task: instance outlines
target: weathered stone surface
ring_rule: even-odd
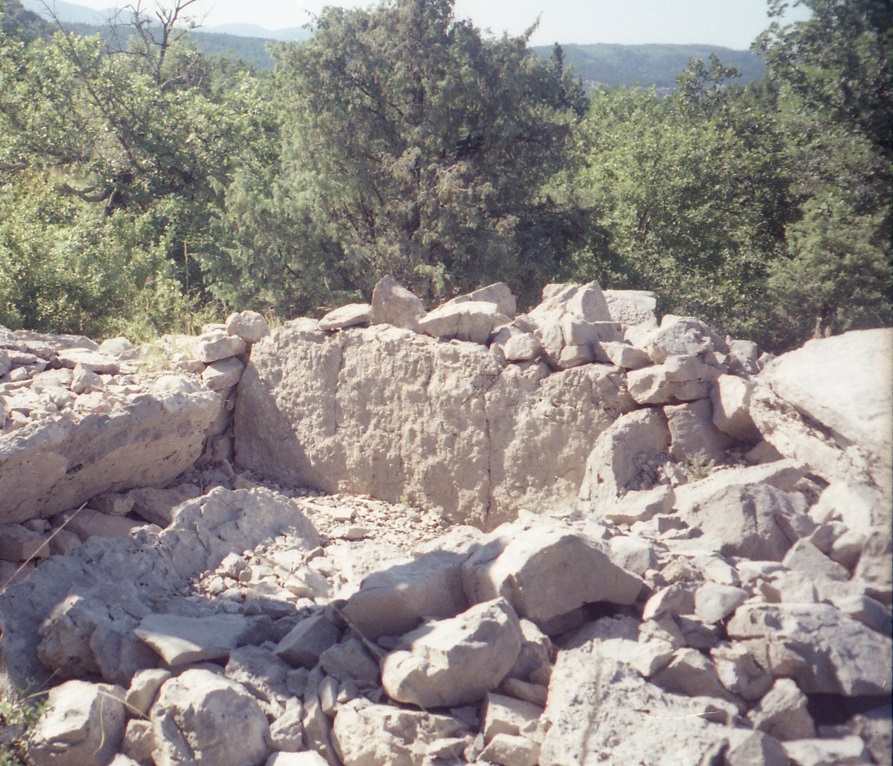
[[[84,507],[78,511],[60,514],[52,518],[56,527],[65,524],[65,530],[76,534],[83,542],[93,537],[128,537],[133,531],[143,525],[139,521],[126,517],[112,516]]]
[[[269,328],[265,318],[257,312],[246,310],[229,315],[225,324],[226,330],[229,335],[236,336],[249,344],[256,343],[268,334]]]
[[[468,730],[460,720],[453,717],[403,709],[387,705],[372,704],[365,700],[356,700],[339,708],[333,727],[333,740],[338,754],[345,766],[378,766],[383,763],[392,766],[419,766],[423,763],[427,748],[438,740],[460,736]]]
[[[247,349],[247,343],[237,335],[232,335],[221,329],[216,329],[195,338],[191,343],[191,350],[197,360],[207,364],[243,354]]]
[[[703,322],[693,317],[680,317],[666,314],[661,321],[659,330],[653,333],[645,350],[647,351],[656,364],[662,364],[671,356],[704,356],[711,352],[728,353],[729,349],[726,343]]]
[[[384,635],[399,636],[415,628],[426,618],[437,619],[452,617],[464,611],[469,605],[462,588],[461,566],[464,557],[445,551],[426,553],[409,563],[395,565],[372,574],[363,581],[360,590],[349,599],[343,610],[347,620],[367,637],[375,640]]]
[[[338,640],[341,631],[331,618],[324,612],[318,612],[303,619],[277,644],[275,651],[276,655],[286,662],[295,667],[313,668],[319,661],[321,655]]]
[[[585,604],[605,602],[619,604],[634,604],[642,587],[642,581],[636,576],[619,568],[595,542],[556,523],[536,523],[526,529],[511,524],[494,532],[495,539],[472,554],[463,565],[462,574],[467,596],[474,603],[501,597],[509,601],[519,615],[530,620],[546,633],[568,629],[566,617]]]
[[[19,524],[1,524],[0,529],[0,559],[13,562],[22,562],[33,557],[40,559],[48,558],[50,552],[46,535],[41,534]]]
[[[735,375],[719,375],[710,393],[713,423],[721,431],[739,441],[752,442],[759,441],[760,435],[750,415],[750,400],[754,386],[753,382]]]
[[[612,320],[628,326],[644,325],[657,328],[656,305],[656,294],[650,291],[622,290],[604,290],[603,292]]]
[[[383,326],[330,336],[300,323],[287,326],[255,346],[240,386],[235,415],[235,453],[239,465],[278,481],[340,492],[367,494],[392,502],[406,496],[424,497],[428,506],[445,511],[453,521],[468,521],[490,528],[514,516],[518,507],[533,506],[545,510],[562,505],[577,493],[584,469],[586,448],[616,417],[632,407],[619,369],[595,364],[550,375],[545,365],[503,365],[485,348],[467,344],[446,344]]]
[[[504,343],[503,352],[507,361],[512,362],[530,361],[536,359],[543,354],[544,350],[541,342],[533,333],[522,333],[511,337]]]
[[[841,694],[851,696],[887,694],[893,682],[893,664],[891,639],[874,631],[827,604],[743,604],[735,613],[727,625],[727,632],[731,638],[744,642],[761,665],[777,678],[793,678],[804,693]]]
[[[120,370],[119,361],[113,356],[98,351],[79,348],[61,349],[57,356],[59,362],[64,368],[75,369],[78,365],[97,374],[117,374]]]
[[[618,419],[600,435],[587,459],[586,473],[579,491],[580,502],[587,508],[597,513],[611,508],[620,496],[625,494],[647,464],[667,450],[670,442],[670,435],[665,418],[659,410],[649,408],[626,414]]]
[[[651,365],[652,361],[646,352],[627,343],[619,342],[603,342],[598,345],[601,352],[609,362],[625,369],[635,370]]]
[[[759,375],[751,406],[751,414],[764,437],[783,454],[809,464],[812,469],[828,481],[839,480],[864,482],[879,488],[886,494],[888,509],[893,491],[893,396],[890,385],[893,374],[893,329],[880,329],[854,332],[809,342],[801,348],[778,357]]]
[[[397,701],[414,704],[423,708],[456,706],[478,702],[488,691],[494,690],[505,677],[517,659],[523,638],[516,614],[508,602],[501,598],[474,606],[456,617],[426,624],[404,636],[397,649],[386,656],[381,662],[382,682],[388,696]]]
[[[869,485],[850,481],[833,481],[822,493],[818,501],[810,510],[810,517],[818,523],[839,519],[850,529],[865,535],[870,534],[873,528],[890,524],[891,509],[886,502],[882,492],[876,488]]]
[[[503,282],[498,282],[484,287],[467,294],[455,297],[443,305],[454,305],[469,302],[486,302],[495,303],[500,314],[513,319],[517,311],[516,300],[508,285]]]
[[[663,407],[671,437],[670,452],[677,461],[685,463],[698,459],[720,461],[725,458],[726,450],[732,446],[733,440],[714,425],[712,417],[712,404],[708,398],[679,405]]]
[[[538,763],[539,745],[526,737],[499,733],[490,741],[479,756],[484,762],[496,764],[500,766],[534,766]]]
[[[798,517],[808,518],[805,514],[805,501],[801,495],[782,491],[766,484],[754,484],[720,483],[723,472],[718,472],[718,480],[705,480],[677,487],[675,504],[680,518],[690,526],[695,527],[719,541],[718,552],[758,560],[781,561],[792,544],[786,533],[787,519]]]
[[[794,766],[855,766],[872,763],[871,757],[862,739],[856,736],[851,736],[838,739],[805,739],[783,743],[784,751]]]
[[[71,595],[98,600],[100,612],[126,605],[123,617],[136,620],[155,610],[158,601],[165,600],[199,573],[214,569],[228,553],[250,549],[260,542],[289,530],[295,546],[303,543],[309,549],[319,544],[318,535],[293,501],[265,490],[230,490],[216,489],[204,496],[183,504],[172,526],[160,532],[139,532],[137,538],[95,538],[78,547],[70,556],[53,556],[25,579],[8,587],[0,596],[0,622],[3,626],[2,645],[4,662],[0,669],[0,684],[7,678],[11,686],[25,687],[30,683],[44,681],[50,673],[37,657],[40,626],[59,604]]]
[[[808,700],[792,679],[783,678],[776,681],[771,689],[748,715],[754,727],[782,741],[814,738],[816,733],[814,722],[807,708]]]
[[[123,737],[125,725],[125,713],[123,703],[124,691],[119,687],[73,680],[55,687],[49,691],[47,709],[38,721],[30,736],[27,752],[34,766],[107,766],[117,752]]]
[[[161,687],[172,675],[169,670],[161,668],[152,668],[140,671],[134,674],[124,700],[126,706],[131,715],[146,715],[153,704]]]
[[[385,276],[374,287],[372,297],[372,324],[388,324],[398,328],[419,332],[418,320],[426,313],[423,302],[410,291],[400,285],[391,276]]]
[[[637,672],[628,666],[600,656],[595,639],[576,648],[560,652],[553,672],[545,714],[550,726],[542,746],[539,763],[543,766],[576,766],[594,762],[597,753],[610,753],[611,762],[620,764],[647,763],[664,763],[697,764],[710,762],[703,758],[727,741],[734,746],[747,737],[747,731],[720,725],[735,709],[720,699],[690,698],[670,694],[643,680]]]
[[[221,392],[227,390],[238,383],[244,369],[244,365],[237,357],[230,358],[210,363],[202,374],[202,379],[206,386],[213,391]]]
[[[238,644],[240,638],[248,632],[249,626],[246,618],[241,615],[224,614],[201,617],[193,617],[154,613],[143,618],[134,633],[157,653],[172,668],[176,669],[196,662],[226,658]]]
[[[192,484],[183,484],[175,487],[165,488],[142,488],[130,491],[127,496],[132,502],[132,512],[142,518],[163,528],[168,526],[172,523],[174,510],[182,503],[199,497],[201,493],[200,488]]]
[[[268,741],[269,731],[267,720],[258,702],[240,684],[203,669],[190,669],[165,683],[150,713],[155,735],[156,750],[153,755],[156,764],[212,763],[216,766],[260,766],[269,755]]]
[[[712,384],[720,374],[718,370],[703,363],[696,356],[679,356],[673,355],[666,358],[664,363],[636,370],[631,370],[628,375],[629,394],[639,405],[674,404],[708,398]]]
[[[372,304],[355,303],[342,306],[329,312],[319,320],[319,329],[327,331],[331,331],[356,327],[366,327],[372,323]]]
[[[50,417],[5,436],[0,441],[0,522],[6,523],[23,521],[38,516],[47,517],[78,506],[95,495],[134,487],[166,484],[192,465],[200,455],[205,431],[216,415],[219,407],[219,396],[202,388],[198,382],[185,380],[186,393],[168,393],[158,387],[154,394],[136,397],[106,415],[91,415],[73,420],[60,416]]]
[[[101,599],[72,594],[59,603],[40,626],[38,634],[40,641],[36,646],[37,654],[44,666],[63,678],[79,678],[98,673],[104,680],[127,686],[136,671],[154,667],[158,662],[153,653],[134,636],[133,631],[138,621],[134,616],[120,609],[113,609]],[[131,612],[139,613],[141,604],[131,605]]]
[[[508,318],[500,314],[495,303],[480,301],[468,301],[457,303],[449,303],[435,309],[418,320],[419,327],[431,337],[461,340],[479,344],[486,344],[498,321],[507,321]]]

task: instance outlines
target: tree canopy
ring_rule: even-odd
[[[369,295],[374,282],[388,272],[430,302],[497,280],[506,280],[528,307],[546,282],[599,279],[605,287],[655,290],[663,311],[699,315],[726,333],[753,338],[772,350],[784,350],[815,334],[891,324],[893,205],[893,9],[884,0],[802,0],[813,16],[794,25],[780,22],[783,1],[769,0],[775,20],[753,46],[765,58],[765,77],[742,87],[736,69],[718,58],[694,59],[672,92],[602,88],[586,96],[557,45],[548,60],[529,49],[529,36],[493,38],[454,14],[453,0],[385,0],[362,10],[325,9],[309,42],[278,45],[274,71],[260,74],[240,61],[201,54],[193,43],[192,0],[164,0],[152,13],[136,0],[125,28],[86,38],[42,21],[13,0],[0,1],[0,324],[43,330],[142,336],[188,326],[231,309],[252,308],[284,315],[311,314]]]

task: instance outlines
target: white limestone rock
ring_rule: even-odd
[[[629,393],[639,405],[674,404],[708,398],[710,393],[711,386],[721,373],[715,368],[705,364],[693,355],[673,355],[665,357],[664,363],[629,371],[627,376]]]
[[[662,364],[671,356],[699,356],[704,360],[710,352],[729,353],[728,344],[703,322],[693,317],[680,317],[672,315],[666,315],[662,318],[659,330],[652,334],[645,350],[647,351],[656,364]]]
[[[257,312],[247,310],[229,315],[225,324],[226,331],[229,335],[238,337],[248,344],[257,343],[269,333],[269,328],[266,319]]]
[[[447,303],[430,312],[418,319],[418,325],[425,332],[435,338],[455,339],[485,345],[497,324],[501,322],[507,322],[508,318],[499,312],[496,303],[480,301],[469,301],[456,303]]]
[[[472,607],[455,618],[427,623],[402,637],[397,649],[386,656],[381,662],[382,682],[386,692],[391,699],[425,708],[458,706],[478,702],[487,692],[495,689],[506,676],[517,659],[523,638],[517,616],[509,603],[501,597]]]
[[[198,617],[153,613],[143,618],[134,633],[163,659],[171,669],[177,669],[197,662],[227,658],[250,628],[245,616],[234,614],[221,614]]]
[[[532,621],[547,634],[568,629],[575,620],[574,614],[585,604],[598,603],[631,604],[635,602],[643,585],[640,578],[618,567],[594,541],[557,523],[533,523],[526,529],[518,525],[507,525],[494,533],[494,540],[471,554],[462,566],[462,575],[466,594],[472,603],[502,597],[508,600],[519,615]]]
[[[889,384],[893,374],[893,329],[854,331],[834,337],[810,341],[801,348],[778,357],[759,375],[751,403],[751,414],[763,437],[785,455],[800,460],[829,482],[837,480],[862,482],[877,487],[887,499],[886,506],[889,512],[893,495],[893,393]]]
[[[888,636],[879,634],[827,604],[742,604],[727,624],[727,632],[732,639],[742,642],[754,655],[757,661],[776,678],[793,678],[803,692],[863,696],[887,694],[893,682],[893,644]]]
[[[366,327],[372,323],[372,304],[360,303],[354,303],[342,306],[329,312],[319,320],[319,329],[326,331],[332,331],[357,327]]]
[[[245,341],[237,335],[228,334],[225,329],[215,329],[193,339],[191,346],[191,350],[197,360],[207,364],[243,354],[248,349]]]
[[[727,450],[734,444],[733,439],[714,425],[711,400],[707,399],[700,400],[663,408],[671,436],[670,454],[679,462],[689,463],[699,458],[719,462],[725,459]]]
[[[437,741],[465,735],[468,731],[466,724],[454,717],[372,703],[359,699],[340,706],[335,718],[333,728],[333,741],[338,755],[345,766],[378,766],[383,763],[392,766],[422,766],[428,749]]]
[[[151,712],[156,748],[153,754],[155,763],[212,763],[216,766],[261,766],[269,755],[269,725],[259,702],[239,684],[205,669],[190,669],[165,683]]]
[[[374,287],[372,297],[372,324],[387,324],[417,333],[421,332],[418,321],[426,313],[423,302],[410,291],[400,285],[390,276],[385,276]]]
[[[202,374],[202,381],[210,390],[220,392],[225,391],[238,383],[244,369],[244,365],[238,358],[233,357],[213,362],[207,366]]]
[[[604,290],[603,293],[612,319],[626,326],[636,326],[641,325],[651,328],[657,328],[658,324],[656,313],[656,293],[649,291],[625,290]]]
[[[762,698],[757,706],[747,714],[754,727],[782,741],[814,738],[816,734],[814,722],[807,708],[808,700],[792,679],[783,678],[775,681],[771,690]]]
[[[384,635],[399,636],[415,628],[425,619],[441,619],[455,616],[466,609],[469,604],[462,589],[462,556],[446,551],[438,551],[424,554],[408,563],[399,563],[376,572],[364,579],[358,592],[352,595],[343,609],[346,619],[368,638],[375,640]]]
[[[34,766],[107,766],[119,749],[125,730],[124,690],[116,686],[71,680],[49,690],[46,710],[32,730],[27,747],[28,755]]]

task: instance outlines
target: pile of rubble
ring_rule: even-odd
[[[12,473],[29,464],[24,438],[59,420],[77,429],[127,416],[135,401],[162,401],[168,414],[206,412],[171,429],[191,445],[188,464],[170,477],[137,479],[114,480],[116,449],[128,450],[122,435],[69,476],[105,477],[105,485],[83,483],[60,509],[38,487],[28,500],[0,501],[1,546],[10,561],[2,581],[35,552],[45,560],[27,565],[0,595],[1,666],[7,690],[50,687],[49,706],[26,741],[33,764],[274,766],[480,763],[519,766],[612,763],[717,765],[891,763],[891,686],[890,367],[891,331],[873,331],[817,341],[772,361],[747,342],[723,340],[696,319],[669,317],[656,324],[650,295],[603,292],[595,285],[553,287],[530,315],[516,316],[510,293],[499,284],[425,314],[416,298],[385,279],[368,306],[345,307],[318,323],[302,320],[244,342],[232,323],[195,339],[170,339],[165,357],[186,375],[142,374],[132,366],[148,353],[118,350],[118,371],[99,373],[105,402],[123,394],[121,410],[81,415],[71,378],[61,407],[0,436],[0,483],[7,498],[25,498]],[[200,359],[194,350],[213,337],[231,344],[229,356]],[[210,382],[223,360],[236,371],[223,385]],[[11,333],[3,349],[33,341]],[[68,468],[76,450],[54,449]],[[162,440],[147,427],[148,445]]]

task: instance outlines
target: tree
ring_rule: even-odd
[[[576,257],[578,279],[596,279],[610,287],[653,290],[659,295],[661,311],[699,316],[729,333],[750,338],[761,331],[762,296],[769,267],[783,243],[784,229],[791,217],[791,180],[780,134],[756,91],[728,85],[735,72],[715,58],[707,65],[695,59],[679,79],[679,88],[668,97],[640,89],[595,92],[591,97],[590,110],[575,136],[577,158],[565,187],[595,209],[608,233],[607,241],[579,248]]]
[[[488,39],[469,22],[454,19],[452,0],[391,0],[369,10],[324,9],[311,42],[278,48],[278,81],[284,103],[281,168],[286,175],[276,189],[281,198],[300,199],[311,184],[314,210],[303,217],[320,235],[310,239],[338,254],[342,287],[367,292],[381,274],[390,273],[424,295],[446,295],[492,279],[504,279],[527,291],[561,263],[562,233],[575,216],[541,193],[544,185],[563,163],[563,147],[584,104],[581,88],[564,70],[560,54],[545,63],[526,47],[528,37]],[[297,242],[277,246],[304,263]]]
[[[110,46],[99,36],[86,39],[59,29],[52,38],[27,43],[20,37],[0,38],[0,206],[10,210],[0,244],[0,259],[15,264],[16,279],[0,297],[8,321],[46,330],[103,333],[118,330],[130,319],[137,332],[165,331],[207,300],[198,256],[214,246],[207,231],[211,210],[219,206],[238,148],[252,128],[250,79],[231,73],[222,91],[214,65],[193,51],[180,30],[182,12],[195,0],[177,0],[150,25],[139,3],[130,7],[133,23],[126,47]],[[66,276],[65,307],[52,297],[58,285],[49,275]],[[40,205],[34,189],[47,197]]]
[[[756,43],[766,54],[768,82],[774,93],[778,119],[785,132],[800,201],[798,218],[787,229],[785,254],[775,262],[770,281],[776,343],[788,345],[809,336],[890,324],[893,319],[893,106],[893,6],[884,0],[801,0],[812,12],[811,19],[785,26],[775,22]],[[780,14],[785,5],[775,0],[770,3],[773,13]]]

